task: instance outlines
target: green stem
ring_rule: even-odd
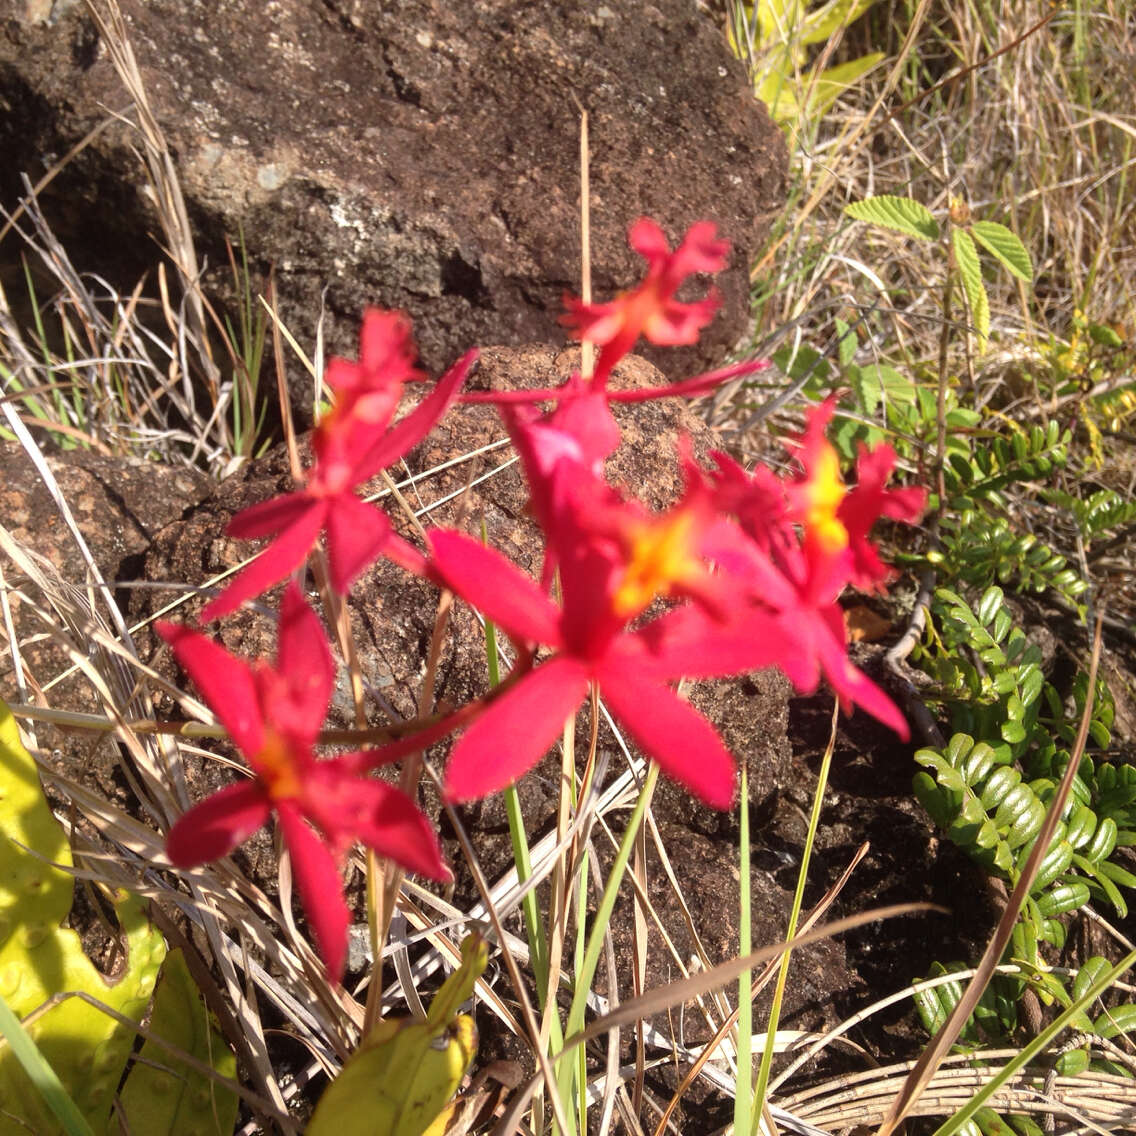
[[[738,978],[737,1052],[737,1079],[735,1089],[734,1132],[743,1136],[750,1131],[750,1113],[752,1089],[752,971],[746,970]],[[752,952],[751,932],[750,853],[747,765],[742,760],[740,772],[739,868],[740,872],[739,917],[739,952],[744,957]]]
[[[544,1008],[545,993],[548,988],[548,948],[540,921],[535,891],[530,891],[522,901],[522,910],[530,952],[530,958],[540,1009]],[[519,796],[515,785],[510,785],[503,793],[518,881],[521,886],[532,876],[531,856]],[[491,621],[485,620],[486,652],[490,687],[495,687],[500,683],[499,658],[495,626]]]
[[[582,1030],[587,1007],[587,1000],[603,948],[604,937],[639,829],[659,774],[658,764],[651,762],[643,785],[614,860],[597,910],[582,961],[576,972],[573,996],[568,1015],[565,1035],[568,1040]],[[559,1098],[568,1106],[577,1068],[578,1055],[569,1052],[561,1061],[558,1082]]]

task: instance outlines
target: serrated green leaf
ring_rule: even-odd
[[[936,220],[927,208],[915,200],[889,195],[881,195],[845,205],[844,212],[854,219],[879,225],[919,239],[928,240],[938,239],[940,231]]]
[[[970,232],[974,239],[993,256],[1014,276],[1027,283],[1033,282],[1033,269],[1031,259],[1025,247],[1016,235],[1006,227],[995,222],[985,221],[976,221],[970,227]]]
[[[17,725],[6,705],[0,701],[0,993],[16,1016],[24,1017],[63,993],[84,992],[115,1012],[138,1021],[145,1014],[165,950],[164,940],[150,925],[142,901],[130,896],[115,896],[115,914],[125,937],[127,962],[121,975],[110,983],[84,954],[77,931],[61,926],[72,907],[73,881],[66,871],[52,865],[71,866],[71,852],[64,833],[45,801],[34,762],[20,741]],[[122,1072],[135,1040],[134,1032],[87,1001],[72,996],[49,1006],[26,1030],[95,1132],[105,1131]],[[52,1136],[62,1130],[9,1048],[0,1049],[0,1100],[6,1113],[40,1136]]]
[[[956,227],[951,230],[952,244],[972,323],[976,336],[979,352],[983,351],[989,335],[990,323],[989,302],[981,274],[981,269],[974,241],[965,229]]]
[[[119,1097],[129,1132],[229,1136],[233,1132],[239,1103],[238,1095],[177,1058],[158,1041],[146,1039]],[[150,1033],[216,1070],[222,1076],[233,1080],[236,1074],[236,1060],[212,1022],[179,949],[168,953],[159,978],[149,1026]]]

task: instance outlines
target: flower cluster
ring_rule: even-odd
[[[270,545],[202,613],[208,621],[294,573],[323,534],[334,588],[341,593],[381,554],[453,591],[490,618],[516,644],[518,661],[509,682],[430,729],[378,750],[317,759],[312,749],[326,714],[333,680],[331,657],[320,624],[293,583],[284,591],[277,663],[249,666],[195,630],[163,624],[158,628],[244,754],[254,777],[197,805],[171,830],[167,849],[173,863],[187,867],[227,853],[276,812],[315,937],[330,975],[342,970],[348,915],[337,874],[343,855],[357,839],[411,870],[439,880],[447,876],[433,828],[411,800],[369,773],[462,727],[446,766],[444,792],[454,802],[476,799],[508,786],[540,759],[593,688],[633,740],[663,771],[713,807],[730,808],[735,792],[735,762],[715,728],[672,689],[677,679],[733,676],[775,664],[804,692],[826,677],[846,709],[857,704],[906,737],[906,722],[885,694],[849,662],[839,595],[845,586],[881,589],[888,575],[868,537],[876,518],[915,521],[924,504],[922,489],[885,489],[895,456],[886,446],[859,455],[854,485],[846,485],[825,431],[834,402],[813,410],[796,450],[797,471],[781,479],[762,467],[749,473],[723,453],[708,470],[681,451],[685,490],[673,508],[657,515],[607,482],[603,464],[621,440],[610,402],[704,392],[723,380],[765,366],[756,360],[664,387],[622,393],[609,388],[608,377],[641,336],[656,344],[691,344],[714,314],[718,300],[678,301],[674,296],[688,275],[720,271],[729,248],[709,223],[696,224],[673,253],[655,222],[643,219],[631,227],[630,242],[649,264],[643,283],[607,304],[568,300],[564,323],[600,349],[594,372],[547,391],[459,394],[476,354],[465,355],[412,411],[393,422],[406,382],[418,379],[409,332],[401,315],[371,310],[365,314],[358,363],[332,360],[327,378],[337,398],[312,438],[315,462],[300,490],[253,507],[234,518],[228,532],[239,537],[273,537]],[[457,398],[495,402],[521,461],[545,549],[541,580],[534,580],[496,551],[458,531],[431,529],[425,555],[396,535],[384,513],[358,499],[355,489],[418,442]]]

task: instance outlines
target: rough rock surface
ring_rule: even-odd
[[[365,302],[406,309],[413,317],[425,361],[437,371],[474,343],[520,343],[548,337],[564,290],[579,287],[578,105],[590,113],[593,282],[598,296],[633,283],[642,264],[625,246],[627,225],[649,213],[675,238],[698,218],[714,219],[734,245],[733,265],[719,278],[724,312],[698,345],[655,360],[678,375],[719,360],[743,334],[748,308],[748,267],[784,197],[786,153],[782,136],[753,97],[715,22],[690,0],[628,0],[615,5],[501,0],[455,5],[419,0],[366,5],[355,0],[278,0],[264,5],[231,0],[120,0],[146,90],[174,154],[198,241],[218,286],[229,274],[222,239],[244,233],[256,266],[274,265],[283,314],[299,334],[312,328],[324,288],[330,313],[350,321],[331,335],[332,349],[346,348]],[[34,180],[89,128],[129,103],[94,24],[81,5],[0,0],[0,146],[6,155],[0,190],[9,208],[22,170]],[[69,250],[79,241],[104,273],[128,256],[126,276],[152,264],[155,221],[139,190],[143,177],[128,129],[115,127],[100,134],[44,193],[44,206]]]
[[[195,471],[78,450],[47,455],[46,461],[103,578],[109,583],[140,577],[143,556],[155,534],[209,494],[214,483]],[[83,590],[88,582],[87,566],[52,496],[21,445],[0,442],[0,521],[16,543],[39,558],[59,594],[62,610],[89,611]],[[29,690],[51,685],[45,702],[51,707],[86,712],[102,712],[101,700],[85,678],[76,673],[62,682],[53,681],[70,667],[70,659],[60,645],[45,637],[45,623],[12,591],[19,590],[50,615],[53,608],[38,585],[29,583],[14,564],[4,561],[4,573]],[[40,725],[40,742],[50,748],[57,747],[65,773],[93,773],[106,789],[114,762],[106,742],[95,735],[73,734],[65,738]],[[18,692],[10,650],[0,655],[0,696],[15,701]],[[63,628],[66,623],[56,610],[51,626]],[[72,630],[71,638],[84,647],[82,631]],[[128,599],[120,590],[115,598],[125,611]]]

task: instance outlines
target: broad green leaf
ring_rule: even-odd
[[[914,401],[916,388],[913,382],[896,369],[884,364],[867,364],[849,369],[848,377],[860,402],[869,416],[874,414],[880,403],[911,405]]]
[[[1106,325],[1093,323],[1088,326],[1088,333],[1091,339],[1099,345],[1115,349],[1121,349],[1124,345],[1124,340],[1114,329]]]
[[[797,81],[795,74],[791,71],[772,70],[766,73],[755,85],[755,96],[764,103],[774,121],[783,127],[796,122],[800,114],[800,105],[795,89]]]
[[[110,1124],[113,1100],[136,1033],[81,997],[55,997],[80,991],[126,1017],[139,1021],[146,1012],[165,950],[163,937],[150,927],[142,902],[133,896],[114,896],[115,914],[125,937],[126,963],[113,982],[105,978],[83,953],[78,932],[61,926],[72,906],[73,880],[64,869],[71,864],[70,846],[44,799],[34,761],[20,741],[16,723],[6,705],[0,702],[0,995],[20,1019],[47,1006],[25,1029],[95,1133],[105,1132]],[[63,1130],[9,1047],[0,1048],[0,1101],[7,1116],[40,1136],[53,1136]]]
[[[966,298],[972,324],[975,330],[979,352],[983,351],[989,334],[990,323],[989,302],[982,279],[980,263],[974,241],[965,229],[953,227],[951,234],[955,257]]]
[[[920,203],[908,198],[903,198],[890,195],[882,195],[847,204],[843,211],[852,218],[899,231],[913,237],[926,240],[936,240],[939,235],[939,227],[930,211]]]
[[[977,221],[970,226],[970,233],[977,242],[993,256],[1014,276],[1027,283],[1032,282],[1033,276],[1032,262],[1028,252],[1017,236],[1006,227],[995,222]]]
[[[232,1136],[239,1102],[238,1095],[182,1061],[155,1040],[146,1039],[119,1097],[129,1132]],[[236,1059],[215,1028],[179,949],[167,954],[155,993],[149,1029],[152,1034],[215,1069],[222,1076],[232,1079],[236,1076]]]
[[[444,1131],[443,1115],[476,1051],[476,1032],[471,1017],[457,1013],[460,1005],[471,996],[478,977],[483,973],[487,962],[487,945],[478,935],[470,935],[462,945],[462,964],[445,982],[433,1000],[425,1022],[404,1019],[382,1021],[364,1041],[320,1099],[305,1136],[371,1136],[379,1132],[393,1136],[422,1136]]]

